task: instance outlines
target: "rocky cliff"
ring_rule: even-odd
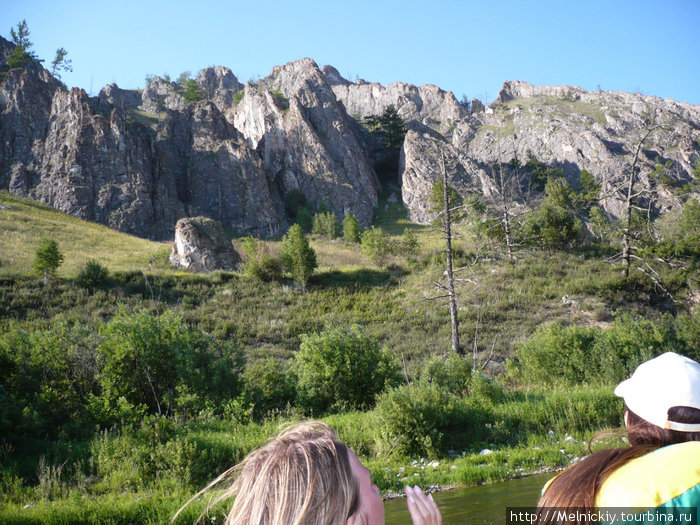
[[[396,177],[411,218],[422,223],[431,219],[429,196],[444,154],[449,167],[450,182],[461,193],[495,194],[492,172],[494,163],[535,158],[548,166],[561,168],[574,184],[583,169],[593,174],[605,190],[615,185],[625,173],[644,129],[652,120],[662,126],[645,142],[642,154],[642,178],[658,163],[668,163],[665,208],[677,205],[673,189],[690,180],[700,154],[700,107],[636,94],[613,92],[591,93],[571,86],[538,87],[522,82],[506,82],[496,100],[487,106],[473,100],[470,110],[439,87],[395,83],[385,87],[375,83],[346,81],[331,65],[320,68],[308,58],[274,68],[269,77],[242,85],[227,67],[204,68],[195,79],[199,101],[189,102],[182,84],[154,77],[143,91],[124,90],[111,83],[94,98],[79,89],[68,90],[37,63],[9,71],[3,58],[14,46],[0,38],[0,189],[46,202],[63,211],[134,234],[157,239],[172,239],[176,222],[182,217],[205,216],[219,221],[227,229],[264,236],[276,236],[288,227],[283,198],[291,190],[300,190],[315,206],[323,202],[341,218],[346,211],[355,214],[365,226],[371,223],[381,187],[372,165],[376,156],[361,120],[393,105],[408,124]],[[610,197],[600,201],[613,216],[619,212],[619,203]]]

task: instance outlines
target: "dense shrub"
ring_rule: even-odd
[[[245,267],[246,274],[257,280],[264,282],[279,281],[282,277],[282,262],[277,258],[270,255],[269,250],[265,244],[249,236],[243,239],[242,246],[246,254],[247,260]]]
[[[565,248],[575,240],[581,231],[582,224],[576,217],[563,208],[546,202],[535,211],[528,215],[524,230],[525,237],[532,244],[550,250]]]
[[[283,409],[295,401],[295,377],[277,360],[269,356],[267,359],[247,366],[243,375],[245,398],[254,406],[254,412],[257,417],[265,416],[270,411]]]
[[[298,377],[297,388],[299,402],[302,406],[316,411],[337,410],[352,408],[368,408],[374,404],[375,396],[397,380],[398,367],[386,349],[380,348],[378,341],[374,338],[363,334],[356,325],[349,330],[340,328],[329,328],[317,334],[302,335],[299,350],[294,357],[294,371]]]
[[[374,263],[380,266],[383,266],[392,252],[392,248],[391,241],[381,228],[372,226],[361,233],[361,252]]]
[[[670,329],[648,320],[635,318],[630,315],[621,315],[608,328],[601,330],[596,328],[575,326],[565,327],[555,323],[540,328],[530,339],[518,346],[516,353],[519,373],[523,379],[531,383],[540,384],[556,383],[570,385],[584,383],[616,383],[631,375],[639,364],[668,350],[677,350],[675,337]]]
[[[346,213],[343,222],[343,235],[345,243],[350,244],[359,244],[360,242],[361,228],[358,219],[353,215],[347,212]]]
[[[528,382],[536,384],[549,384],[553,383],[578,384],[591,377],[591,369],[598,367],[591,361],[591,351],[597,332],[594,328],[574,326],[564,327],[557,322],[541,327],[525,342],[518,346],[516,353],[523,379]]]
[[[109,277],[109,273],[108,269],[95,260],[88,260],[78,276],[78,281],[83,288],[93,289],[105,284]]]
[[[433,383],[450,393],[458,395],[467,395],[472,375],[472,370],[471,366],[466,359],[453,352],[446,357],[436,356],[431,358],[424,364],[421,376],[421,381],[428,383]]]
[[[196,329],[187,327],[180,318],[170,311],[157,315],[146,312],[132,313],[122,310],[101,331],[103,340],[99,348],[104,367],[100,375],[100,381],[105,398],[116,401],[122,397],[135,406],[142,405],[147,407],[150,412],[163,415],[172,413],[175,408],[185,409],[177,399],[185,391],[190,393],[190,406],[185,408],[193,411],[204,407],[207,401],[216,401],[236,394],[238,390],[238,378],[236,372],[238,364],[238,355],[234,350],[219,346],[211,337]]]
[[[473,440],[490,418],[486,409],[472,409],[464,398],[451,394],[434,383],[416,382],[395,388],[381,395],[377,402],[377,412],[381,425],[381,438],[387,451],[408,455],[434,456],[448,448],[461,448]]]
[[[312,233],[332,239],[334,239],[340,236],[340,225],[336,216],[331,210],[326,212],[319,212],[315,214],[313,218]]]
[[[285,268],[292,276],[298,284],[305,288],[309,279],[318,265],[315,252],[310,246],[303,232],[302,227],[295,223],[289,230],[282,240],[280,250],[280,256]]]

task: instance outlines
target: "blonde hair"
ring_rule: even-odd
[[[227,525],[345,525],[349,517],[357,514],[359,509],[359,485],[352,472],[348,447],[339,441],[336,431],[321,422],[310,421],[298,424],[283,431],[273,440],[264,446],[252,452],[238,465],[226,471],[184,505],[175,515],[172,520],[190,503],[222,482],[232,482],[223,493],[211,501],[200,517],[204,516],[211,507],[234,496],[234,501],[225,521]]]

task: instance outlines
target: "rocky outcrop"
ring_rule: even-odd
[[[204,217],[194,217],[178,220],[175,230],[175,237],[170,258],[171,265],[177,268],[183,268],[193,272],[209,273],[216,270],[234,271],[241,260],[240,256],[235,250],[231,241],[226,234],[221,224],[211,219]]]
[[[129,107],[139,106],[142,102],[142,94],[137,90],[127,90],[119,88],[117,84],[112,83],[101,89],[98,95],[98,101],[104,106],[115,106],[123,109]]]
[[[257,153],[249,147],[243,136],[228,122],[214,104],[209,101],[190,105],[184,112],[169,112],[159,137],[168,138],[158,147],[160,172],[172,174],[179,202],[183,203],[188,215],[205,215],[219,221],[229,229],[261,236],[273,236],[286,230],[287,224],[283,202],[275,188],[270,186],[261,160]]]
[[[233,122],[260,155],[266,172],[272,183],[284,194],[293,189],[300,190],[315,205],[323,203],[340,217],[346,212],[356,215],[363,225],[370,224],[378,199],[379,184],[364,147],[360,144],[354,129],[355,124],[347,114],[316,64],[311,59],[303,59],[274,69],[271,75],[255,84],[246,84],[244,97],[233,111]]]
[[[352,83],[344,79],[333,66],[324,66],[323,73],[337,98],[344,106],[348,114],[360,119],[372,115],[380,115],[389,105],[393,105],[404,120],[408,122],[415,121],[441,132],[446,132],[454,125],[468,116],[469,112],[459,103],[451,92],[447,92],[434,85],[416,86],[399,82],[390,84],[385,87],[378,83],[368,83],[362,80]]]
[[[600,203],[611,216],[618,217],[622,211],[622,201],[614,196],[611,190],[619,185],[629,171],[637,145],[653,120],[659,126],[644,144],[640,161],[642,183],[656,166],[668,162],[666,186],[661,189],[660,198],[655,203],[656,212],[661,212],[679,206],[681,201],[675,197],[674,187],[680,187],[692,179],[691,173],[700,156],[700,107],[638,94],[615,92],[590,93],[576,87],[560,86],[538,87],[522,82],[506,82],[496,100],[482,112],[474,111],[441,139],[444,147],[450,146],[456,151],[462,168],[480,182],[482,194],[495,195],[491,166],[517,159],[523,164],[532,157],[548,166],[561,169],[572,185],[576,185],[581,171],[585,170],[592,174],[601,186],[603,196]],[[439,168],[439,159],[430,143],[436,137],[409,135],[404,144],[404,170],[411,169],[410,159],[419,159],[425,168],[402,174],[403,180],[412,180],[414,186],[427,188],[430,184],[431,174]],[[414,203],[415,198],[404,198],[412,218],[421,222],[428,220],[422,202]],[[403,195],[412,197],[416,192],[407,188]],[[428,173],[420,184],[415,178]],[[460,183],[454,183],[460,191]]]
[[[223,112],[230,108],[234,105],[234,97],[237,92],[241,91],[244,87],[238,80],[229,68],[219,66],[204,68],[195,79],[203,96],[215,104],[219,110]]]
[[[372,164],[383,159],[375,150],[376,141],[358,122],[364,117],[380,114],[391,104],[410,125],[401,152],[399,174],[402,196],[412,221],[431,221],[430,192],[441,171],[441,155],[445,155],[452,185],[462,194],[479,193],[497,198],[492,166],[515,159],[524,164],[531,156],[549,167],[561,168],[571,183],[576,184],[582,169],[592,173],[603,189],[601,204],[613,216],[620,215],[620,202],[608,191],[618,186],[630,168],[632,156],[650,121],[659,125],[642,147],[640,164],[643,183],[658,163],[667,164],[662,190],[663,200],[655,203],[657,212],[680,206],[675,192],[689,180],[700,156],[700,107],[641,95],[618,92],[589,92],[569,86],[538,87],[519,81],[506,82],[496,100],[487,107],[473,99],[470,111],[440,87],[346,81],[331,65],[321,69],[308,58],[274,68],[270,76],[244,87],[227,67],[204,68],[194,80],[204,100],[188,104],[183,97],[184,85],[153,77],[143,92],[108,85],[93,99],[77,88],[69,91],[35,61],[20,69],[8,70],[4,58],[14,46],[0,37],[0,189],[41,200],[65,212],[144,237],[171,240],[178,218],[204,215],[220,222],[227,229],[263,236],[280,235],[288,226],[283,197],[291,190],[300,190],[315,207],[323,203],[341,218],[345,212],[355,214],[363,225],[371,224],[380,186]]]

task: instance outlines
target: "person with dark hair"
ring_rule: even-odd
[[[663,509],[696,508],[700,514],[700,364],[688,358],[672,352],[668,352],[640,365],[631,377],[618,385],[614,392],[625,401],[624,419],[630,447],[604,450],[594,453],[548,482],[538,504],[539,508],[567,508],[580,510],[581,523],[591,522],[588,516],[595,516],[594,510],[608,508],[647,509]],[[557,513],[541,511],[539,523],[557,523]]]

